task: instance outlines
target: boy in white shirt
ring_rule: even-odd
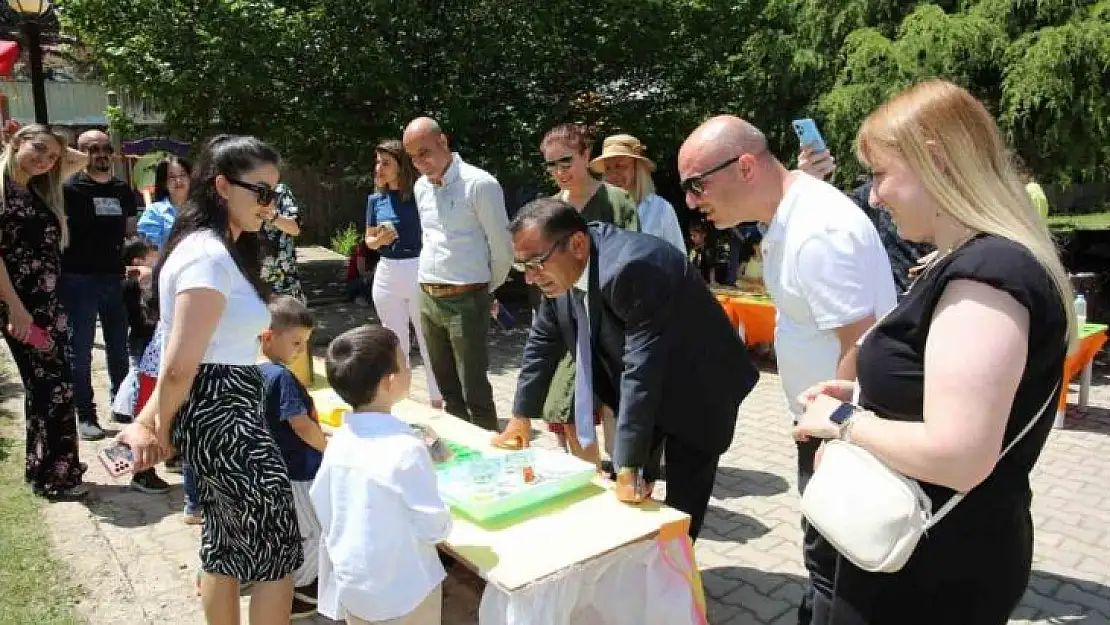
[[[379,624],[400,625],[437,625],[441,624],[442,584],[446,574],[435,547],[450,534],[451,516],[438,491],[434,467],[428,451],[409,426],[390,414],[392,406],[408,396],[411,374],[395,333],[383,327],[366,325],[344,332],[329,345],[326,364],[327,378],[334,391],[354,409],[329,442],[310,495],[322,528],[319,575],[318,613],[354,625]]]

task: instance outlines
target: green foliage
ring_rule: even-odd
[[[363,236],[363,232],[353,223],[349,223],[347,226],[339,230],[331,237],[330,244],[330,249],[335,252],[345,257],[349,257]]]
[[[88,45],[111,85],[157,105],[175,134],[192,141],[223,129],[257,134],[278,145],[289,160],[320,172],[349,176],[365,173],[377,139],[398,136],[406,122],[418,115],[433,115],[448,129],[457,150],[499,176],[506,187],[543,181],[537,147],[544,130],[561,121],[587,121],[599,135],[626,130],[648,144],[664,178],[674,176],[673,158],[684,136],[708,115],[727,111],[749,117],[766,132],[774,151],[789,162],[798,148],[788,122],[812,114],[838,156],[842,182],[859,170],[850,154],[856,130],[867,114],[897,90],[925,77],[941,76],[968,87],[994,111],[1010,141],[1043,180],[1077,181],[1110,179],[1110,108],[1104,93],[1110,81],[1110,0],[937,0],[931,3],[875,0],[554,0],[538,5],[532,0],[473,0],[459,4],[421,0],[215,0],[60,0],[66,28]]]

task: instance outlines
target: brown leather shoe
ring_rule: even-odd
[[[510,450],[517,450],[529,447],[531,438],[530,421],[526,418],[514,416],[510,420],[508,424],[503,432],[493,437],[491,441],[492,446],[496,448]]]

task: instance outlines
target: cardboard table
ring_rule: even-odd
[[[481,625],[685,624],[706,624],[705,599],[688,535],[689,516],[653,500],[639,506],[625,505],[614,498],[610,483],[598,477],[591,485],[525,512],[480,523],[453,511],[453,530],[442,547],[488,582],[479,611]],[[430,426],[440,437],[488,453],[499,453],[489,445],[492,434],[458,418],[411,400],[396,405],[394,414],[408,423]],[[320,413],[342,408],[330,388],[311,391]]]

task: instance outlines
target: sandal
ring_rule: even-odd
[[[517,419],[513,419],[509,423],[504,432],[493,437],[491,444],[495,448],[514,451],[523,449],[529,447],[531,438],[531,432],[528,425],[520,425]]]

